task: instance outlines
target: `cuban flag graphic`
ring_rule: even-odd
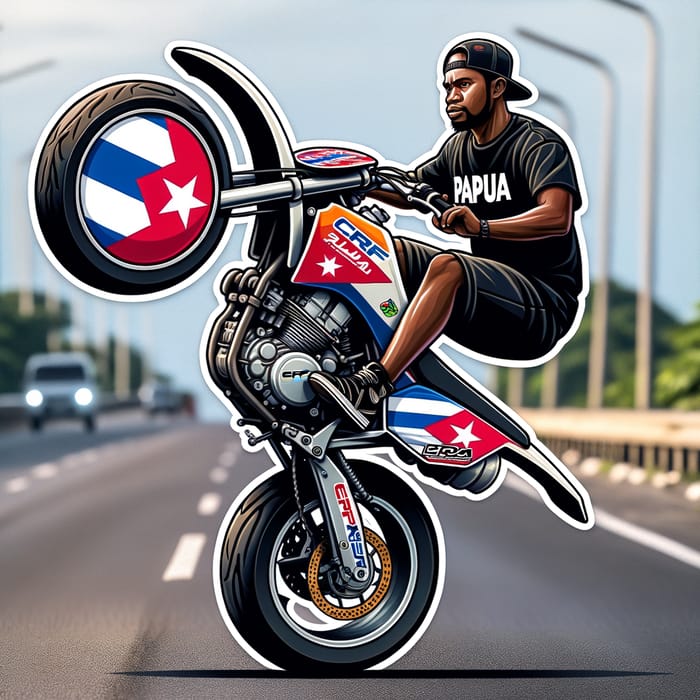
[[[400,313],[406,309],[407,302],[389,233],[365,219],[355,212],[334,203],[317,213],[314,228],[292,278],[292,282],[331,289],[339,293],[352,303],[368,322],[375,337],[382,346],[388,343],[400,319]],[[397,311],[392,314],[386,314],[383,305],[391,299]]]
[[[181,255],[199,240],[209,220],[214,203],[215,181],[210,158],[201,141],[192,131],[174,118],[158,114],[140,114],[126,119],[105,131],[89,151],[80,177],[80,200],[84,221],[97,244],[112,257],[131,265],[156,265],[165,263]]]
[[[471,449],[471,463],[478,461],[511,441],[499,431],[488,424],[454,401],[426,387],[419,385],[413,385],[390,396],[388,402],[387,427],[416,453],[425,459],[424,449],[426,445],[447,446]],[[430,462],[450,463],[449,458],[427,457]],[[428,450],[431,455],[440,454],[435,450]]]

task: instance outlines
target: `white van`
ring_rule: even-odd
[[[83,420],[86,431],[91,431],[95,429],[99,400],[95,366],[90,356],[85,353],[74,352],[50,353],[33,355],[27,360],[24,376],[24,395],[26,409],[31,429],[35,431],[41,430],[45,420],[55,417],[75,417]]]

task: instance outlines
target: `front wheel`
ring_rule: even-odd
[[[424,632],[437,606],[442,587],[444,546],[439,525],[422,492],[406,478],[372,463],[354,461],[352,467],[374,496],[370,505],[360,505],[374,577],[366,591],[354,598],[338,592],[331,581],[323,540],[325,530],[319,502],[309,499],[304,503],[305,525],[299,516],[289,473],[278,472],[251,491],[222,525],[214,555],[215,585],[219,606],[229,629],[253,656],[266,665],[288,669],[311,668],[363,669],[388,665],[408,651]]]

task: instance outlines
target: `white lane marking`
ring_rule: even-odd
[[[72,455],[65,457],[61,460],[61,464],[67,469],[72,469],[76,468],[82,464],[82,458],[77,455]]]
[[[596,524],[618,535],[671,557],[696,568],[700,569],[700,552],[669,538],[623,520],[604,511],[596,509]]]
[[[685,494],[685,498],[691,501],[696,501],[700,500],[700,482],[696,482],[687,487]]]
[[[16,477],[6,482],[5,487],[6,492],[11,494],[18,493],[25,490],[29,487],[29,479],[26,477]]]
[[[220,456],[218,461],[221,466],[226,467],[231,467],[235,464],[236,460],[236,453],[232,451],[224,451]]]
[[[210,492],[202,495],[198,503],[197,511],[200,516],[209,516],[215,514],[219,509],[221,502],[221,497],[218,493]]]
[[[621,483],[627,479],[632,469],[631,465],[624,463],[618,463],[613,466],[610,471],[609,476],[610,481],[614,483]]]
[[[630,484],[636,485],[640,485],[646,481],[648,476],[646,470],[640,467],[633,467],[630,471],[628,475],[627,479]]]
[[[71,469],[87,464],[95,462],[98,460],[100,455],[96,449],[87,449],[67,456],[62,459],[61,462],[66,468]]]
[[[225,482],[228,478],[229,474],[227,470],[221,467],[217,467],[212,469],[209,475],[211,481],[220,484]]]
[[[202,533],[188,533],[182,535],[168,564],[161,579],[165,581],[190,580],[193,576],[202,551],[206,541],[206,535]]]
[[[624,538],[670,557],[696,568],[700,569],[700,552],[667,537],[628,522],[610,514],[603,510],[595,508],[595,525]],[[535,500],[540,500],[538,495],[525,483],[513,477],[506,480],[505,484],[509,487],[526,495]]]
[[[602,460],[599,458],[592,457],[584,459],[579,466],[581,473],[585,476],[594,476],[600,472],[602,465]]]
[[[58,467],[53,463],[49,462],[47,463],[43,463],[38,465],[32,469],[33,475],[38,479],[49,479],[55,476],[58,472]]]
[[[675,471],[666,472],[666,480],[669,485],[676,485],[680,483],[681,477],[681,472],[674,470]]]

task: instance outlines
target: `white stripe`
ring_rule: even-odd
[[[162,577],[162,581],[189,580],[193,578],[194,573],[206,540],[206,535],[202,533],[190,533],[182,535],[170,560]]]
[[[438,417],[443,417],[452,416],[464,410],[462,407],[447,401],[401,397],[390,397],[389,404],[389,411],[431,415]]]
[[[198,503],[197,511],[200,516],[210,516],[217,512],[221,503],[221,499],[220,494],[213,492],[203,494]]]
[[[234,465],[236,461],[237,457],[235,452],[227,450],[220,455],[218,460],[220,465],[226,467],[230,467]]]
[[[696,568],[700,568],[700,552],[667,537],[628,522],[610,514],[603,510],[595,508],[595,521],[596,525],[617,535],[682,562]],[[540,500],[538,495],[530,486],[518,479],[509,477],[506,481],[506,485],[536,500]]]
[[[406,428],[393,426],[391,429],[402,437],[417,439],[420,441],[420,444],[444,444],[422,429]]]
[[[628,522],[595,508],[596,524],[618,535],[685,563],[696,568],[700,568],[700,552],[667,537]]]
[[[58,469],[56,465],[52,463],[43,463],[33,468],[32,472],[37,479],[48,479],[54,477],[58,473]]]
[[[169,133],[166,129],[147,119],[135,117],[121,123],[115,128],[108,131],[102,138],[107,141],[137,156],[162,167],[171,164],[175,159]]]
[[[85,216],[99,224],[123,236],[128,236],[149,226],[151,222],[144,202],[129,196],[83,175],[81,179],[81,199]]]
[[[212,469],[209,476],[211,481],[215,483],[224,483],[227,479],[229,474],[227,470],[221,467],[217,467]]]
[[[6,492],[12,494],[17,493],[23,491],[27,489],[29,485],[29,479],[26,477],[16,477],[6,482],[5,488]]]

